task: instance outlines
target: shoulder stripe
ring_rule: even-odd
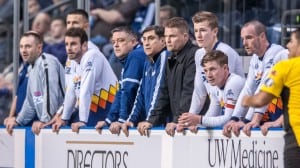
[[[126,78],[122,80],[122,83],[127,82],[131,82],[139,84],[141,82],[139,80],[131,78]]]

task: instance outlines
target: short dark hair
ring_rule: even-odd
[[[62,22],[64,26],[66,26],[66,22],[64,18],[59,16],[58,17],[54,17],[51,21],[51,23],[56,20],[58,20]]]
[[[79,37],[80,39],[81,44],[83,44],[83,43],[88,41],[88,37],[84,29],[75,27],[71,27],[73,28],[68,29],[65,35],[67,38],[67,36],[70,37]]]
[[[164,37],[164,27],[155,25],[152,25],[147,27],[143,30],[142,34],[143,34],[150,31],[154,30],[155,34],[159,37]]]
[[[171,18],[177,16],[177,12],[176,8],[172,7],[174,6],[167,5],[162,6],[160,7],[160,11],[169,12],[169,18]]]
[[[216,61],[218,64],[222,66],[226,64],[228,65],[228,56],[226,54],[219,50],[213,50],[208,52],[204,55],[204,56],[201,61],[201,66],[204,67],[204,63],[205,64],[212,61]]]
[[[202,22],[207,21],[210,27],[210,28],[215,29],[213,28],[218,28],[218,19],[216,15],[214,13],[206,11],[199,11],[201,12],[197,12],[192,18],[193,23],[198,23]]]
[[[178,28],[181,32],[188,33],[189,31],[189,27],[187,22],[184,18],[180,17],[174,17],[168,20],[167,21],[165,27],[168,28]]]
[[[21,38],[26,37],[33,36],[36,40],[38,44],[43,44],[43,38],[40,33],[39,33],[35,31],[31,31],[33,30],[29,31],[28,31],[24,33],[21,37]]]
[[[85,10],[81,9],[76,9],[72,11],[67,14],[68,15],[79,15],[83,16],[84,20],[85,18],[87,22],[89,20],[89,16],[87,12]]]
[[[128,34],[134,38],[136,40],[138,40],[138,38],[137,34],[133,31],[131,27],[127,26],[119,26],[121,27],[117,27],[112,30],[111,29],[111,34],[115,33],[116,32],[124,32]]]

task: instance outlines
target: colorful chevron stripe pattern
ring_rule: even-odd
[[[107,90],[106,90],[102,88],[100,91],[99,96],[95,94],[92,97],[92,102],[90,108],[91,111],[93,112],[97,112],[99,107],[105,110],[107,107],[107,103],[109,103],[111,104],[114,100],[116,94],[119,87],[117,83],[116,85],[110,85],[109,89]]]

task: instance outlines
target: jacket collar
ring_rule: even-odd
[[[166,49],[167,48],[164,48],[154,56],[153,57],[147,56],[148,59],[151,63],[155,63],[159,57]]]
[[[183,62],[184,58],[185,53],[186,54],[193,44],[192,44],[191,40],[188,40],[184,47],[177,53],[177,54],[176,56],[173,52],[170,58],[169,56],[169,59],[174,60],[174,59],[178,61],[179,63]]]

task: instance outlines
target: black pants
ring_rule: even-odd
[[[285,140],[284,157],[284,168],[300,168],[300,148],[293,133],[287,133],[285,136]]]

